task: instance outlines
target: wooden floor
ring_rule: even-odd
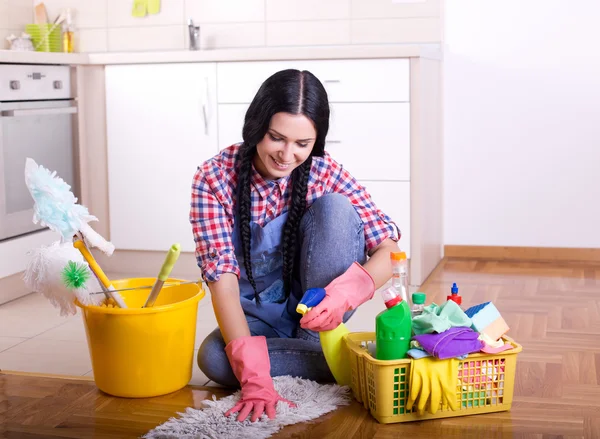
[[[518,358],[514,402],[510,412],[400,424],[380,425],[357,402],[312,422],[288,427],[273,437],[282,438],[455,438],[600,438],[600,266],[564,263],[502,262],[450,259],[440,265],[423,288],[430,300],[440,303],[444,300],[452,283],[457,281],[465,306],[492,300],[511,328],[509,334],[524,347]],[[0,374],[0,437],[26,439],[55,438],[137,438],[187,407],[198,407],[199,401],[216,393],[218,397],[225,396],[225,392],[217,388],[188,388],[170,395],[144,400],[128,400],[109,397],[98,391],[92,381],[6,374]]]

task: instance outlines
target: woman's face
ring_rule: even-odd
[[[269,129],[264,137],[257,145],[257,153],[254,158],[254,166],[264,179],[278,179],[290,175],[294,169],[302,164],[309,156],[314,146],[317,134],[312,121],[305,116],[281,112],[274,115],[271,119]]]

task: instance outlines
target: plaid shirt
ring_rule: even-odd
[[[193,178],[190,217],[196,248],[195,254],[205,282],[217,281],[222,273],[231,272],[239,277],[240,272],[231,237],[235,219],[237,175],[235,167],[236,158],[240,145],[236,144],[225,149],[199,166]],[[367,251],[371,250],[387,238],[399,241],[400,231],[390,218],[376,207],[369,194],[349,173],[326,152],[324,157],[313,157],[309,177],[307,195],[307,209],[318,198],[329,193],[338,193],[346,195],[358,213],[364,225],[365,241]],[[289,176],[276,180],[265,180],[253,167],[251,181],[251,220],[262,226],[282,214],[290,202],[292,185]]]

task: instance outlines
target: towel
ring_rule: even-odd
[[[453,327],[439,334],[425,334],[417,335],[413,337],[423,348],[427,352],[435,357],[442,359],[452,358],[480,351],[484,344],[484,342],[478,339],[479,334],[468,327]]]
[[[441,333],[453,327],[470,327],[472,323],[470,318],[463,312],[459,305],[452,301],[448,301],[440,306],[433,303],[425,307],[421,315],[415,316],[412,321],[412,326],[413,330],[416,335],[434,333]]]
[[[265,415],[258,421],[254,423],[250,422],[250,417],[242,422],[238,422],[235,415],[230,417],[225,417],[224,413],[238,401],[240,396],[240,390],[232,395],[219,400],[213,395],[213,400],[203,401],[204,408],[200,409],[187,408],[185,413],[180,413],[181,418],[173,418],[144,435],[145,439],[248,439],[265,439],[276,433],[285,426],[315,419],[344,405],[348,405],[351,400],[349,387],[332,384],[322,385],[310,380],[288,376],[273,377],[274,387],[282,397],[296,403],[297,408],[291,408],[285,403],[279,402],[277,406],[277,414],[275,419],[271,420]]]

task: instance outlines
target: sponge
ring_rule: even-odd
[[[490,338],[494,340],[498,340],[509,331],[509,328],[497,309],[492,302],[486,302],[467,309],[465,313],[472,321],[472,328],[478,332],[486,334]]]

